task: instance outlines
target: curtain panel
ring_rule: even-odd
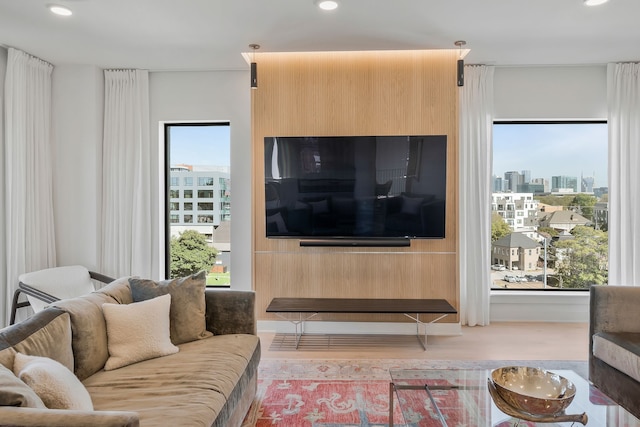
[[[8,322],[8,309],[18,282],[18,276],[23,273],[56,266],[56,258],[53,207],[53,184],[51,112],[51,84],[53,65],[11,47],[8,52],[4,91],[4,147],[3,151],[4,167],[4,186],[2,194],[3,224],[5,264],[5,278],[0,282],[5,299],[5,309],[2,321]]]
[[[638,167],[640,163],[640,63],[616,63],[607,65],[607,88],[609,147],[609,285],[640,285],[640,171]]]
[[[489,315],[491,240],[491,189],[492,155],[493,103],[493,84],[494,66],[473,65],[464,67],[465,84],[460,91],[460,129],[459,136],[460,156],[459,221],[460,243],[460,313],[462,325],[481,326],[489,324]]]
[[[105,100],[103,150],[103,191],[102,250],[101,271],[105,274],[117,277],[128,275],[137,275],[143,277],[152,277],[152,246],[153,242],[151,228],[152,213],[151,206],[152,183],[151,174],[151,157],[149,129],[149,91],[148,72],[144,70],[105,70]]]

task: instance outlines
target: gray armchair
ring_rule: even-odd
[[[597,387],[636,417],[640,417],[640,319],[638,312],[640,305],[640,286],[621,286],[597,285],[590,288],[589,369],[589,379]]]

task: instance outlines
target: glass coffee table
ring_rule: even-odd
[[[401,410],[404,423],[400,424],[400,416],[396,421],[403,427],[441,426],[497,427],[518,426],[522,427],[543,426],[582,426],[581,422],[558,422],[546,423],[527,421],[505,414],[494,403],[488,388],[488,382],[492,369],[391,369],[391,380],[389,394],[389,426],[394,426],[394,405]],[[621,407],[576,373],[572,371],[547,369],[572,381],[577,389],[576,396],[564,413],[568,415],[586,414],[588,419],[586,426],[613,427],[640,427],[640,421]]]

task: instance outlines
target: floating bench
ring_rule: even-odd
[[[402,314],[416,322],[416,336],[425,351],[427,338],[426,323],[419,319],[420,314],[435,314],[440,316],[427,323],[435,323],[450,314],[457,314],[457,310],[445,299],[371,299],[349,298],[273,298],[267,308],[266,312],[275,314],[281,318],[295,324],[296,350],[304,331],[304,323],[320,313],[379,314]],[[297,319],[288,318],[286,314],[299,314]],[[424,325],[424,338],[422,339],[420,333],[420,325]]]

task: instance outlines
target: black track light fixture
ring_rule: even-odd
[[[458,47],[460,52],[459,57],[457,61],[457,86],[460,87],[464,86],[464,61],[462,58],[462,47],[466,45],[466,41],[462,40],[458,40],[453,43]]]
[[[257,44],[250,44],[249,46],[253,51],[252,57],[250,65],[251,87],[253,89],[257,89],[258,85],[257,84],[257,64],[255,61],[255,51],[259,49],[261,45]]]

